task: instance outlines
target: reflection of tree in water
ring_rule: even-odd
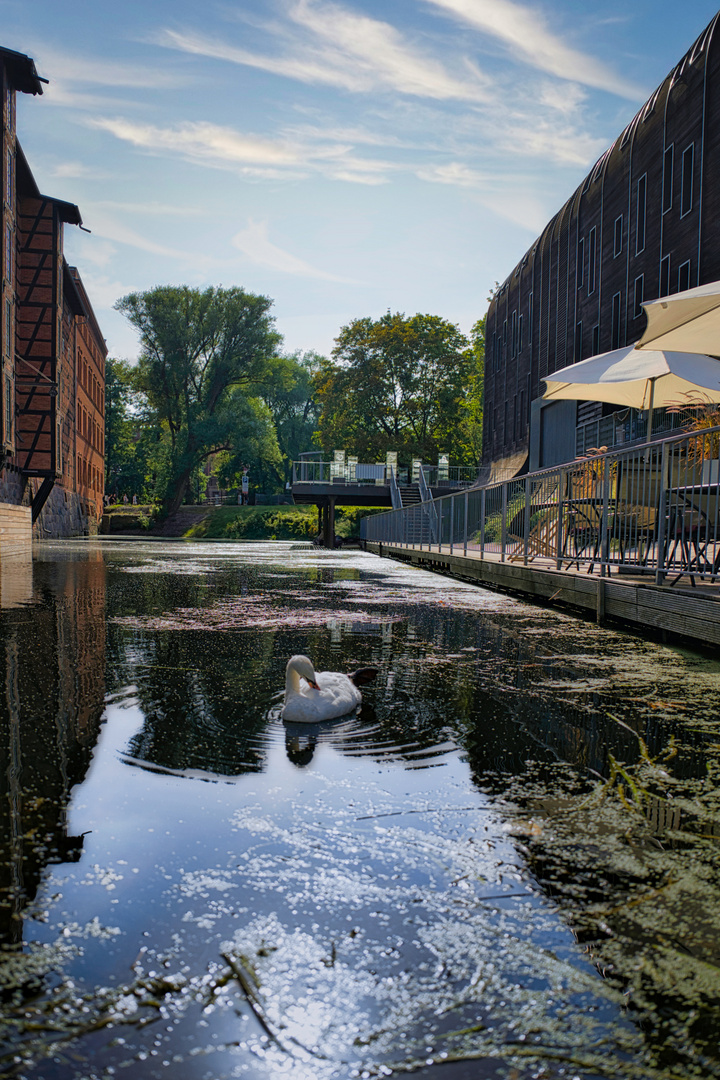
[[[130,757],[164,768],[175,770],[199,770],[224,776],[239,775],[248,771],[260,771],[265,765],[265,752],[262,736],[270,703],[264,674],[273,652],[273,634],[183,632],[171,632],[138,635],[133,638],[133,679],[138,685],[138,697],[144,716],[143,728],[130,740],[128,751]]]
[[[3,668],[0,738],[7,751],[7,768],[0,770],[0,942],[21,942],[23,924],[20,913],[33,901],[47,863],[78,860],[83,838],[66,835],[66,811],[72,787],[85,777],[103,710],[105,629],[105,563],[90,558],[86,561],[35,565],[35,604],[2,613],[0,620],[0,663]]]

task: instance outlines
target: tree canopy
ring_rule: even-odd
[[[146,422],[154,429],[158,443],[155,459],[156,489],[168,514],[174,512],[182,502],[193,474],[209,456],[223,452],[231,454],[237,449],[237,435],[244,430],[237,411],[261,425],[262,409],[249,407],[247,398],[257,397],[257,387],[269,377],[281,338],[270,315],[271,299],[236,288],[211,287],[203,290],[182,286],[160,286],[146,292],[129,294],[117,302],[116,307],[140,333],[141,353],[132,377],[134,388],[144,396]]]
[[[363,457],[381,458],[389,449],[428,461],[441,452],[448,453],[456,463],[477,464],[479,457],[478,425],[482,419],[482,378],[483,332],[479,323],[473,329],[472,345],[455,325],[439,317],[421,313],[410,317],[390,312],[378,319],[358,318],[340,330],[331,360],[322,363],[315,380],[318,403],[321,407],[318,440],[326,453],[343,447]]]

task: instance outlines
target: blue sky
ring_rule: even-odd
[[[18,95],[18,133],[42,192],[77,203],[91,235],[66,228],[66,255],[80,269],[113,356],[135,357],[135,333],[112,308],[117,297],[163,283],[238,285],[270,296],[287,351],[314,349],[328,354],[340,327],[355,317],[380,315],[387,310],[439,314],[467,330],[485,311],[491,285],[504,277],[593,163],[715,14],[717,0],[605,0],[592,4],[570,0],[243,0],[143,0],[0,0],[4,46],[30,54],[49,85],[41,99]]]

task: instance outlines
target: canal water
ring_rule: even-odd
[[[113,1076],[325,1080],[405,1074],[437,1078],[684,1078],[720,1076],[720,662],[674,645],[658,644],[356,551],[324,552],[293,544],[173,544],[88,541],[40,545],[34,562],[0,566],[1,799],[0,810],[0,990],[3,1005],[0,1074],[36,1080],[94,1080]],[[307,653],[320,671],[378,667],[357,714],[321,726],[283,724],[284,665],[294,653]]]

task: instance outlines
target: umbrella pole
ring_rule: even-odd
[[[654,402],[655,378],[650,378],[650,393],[648,414],[648,419],[646,439],[647,443],[651,441],[653,420]]]

